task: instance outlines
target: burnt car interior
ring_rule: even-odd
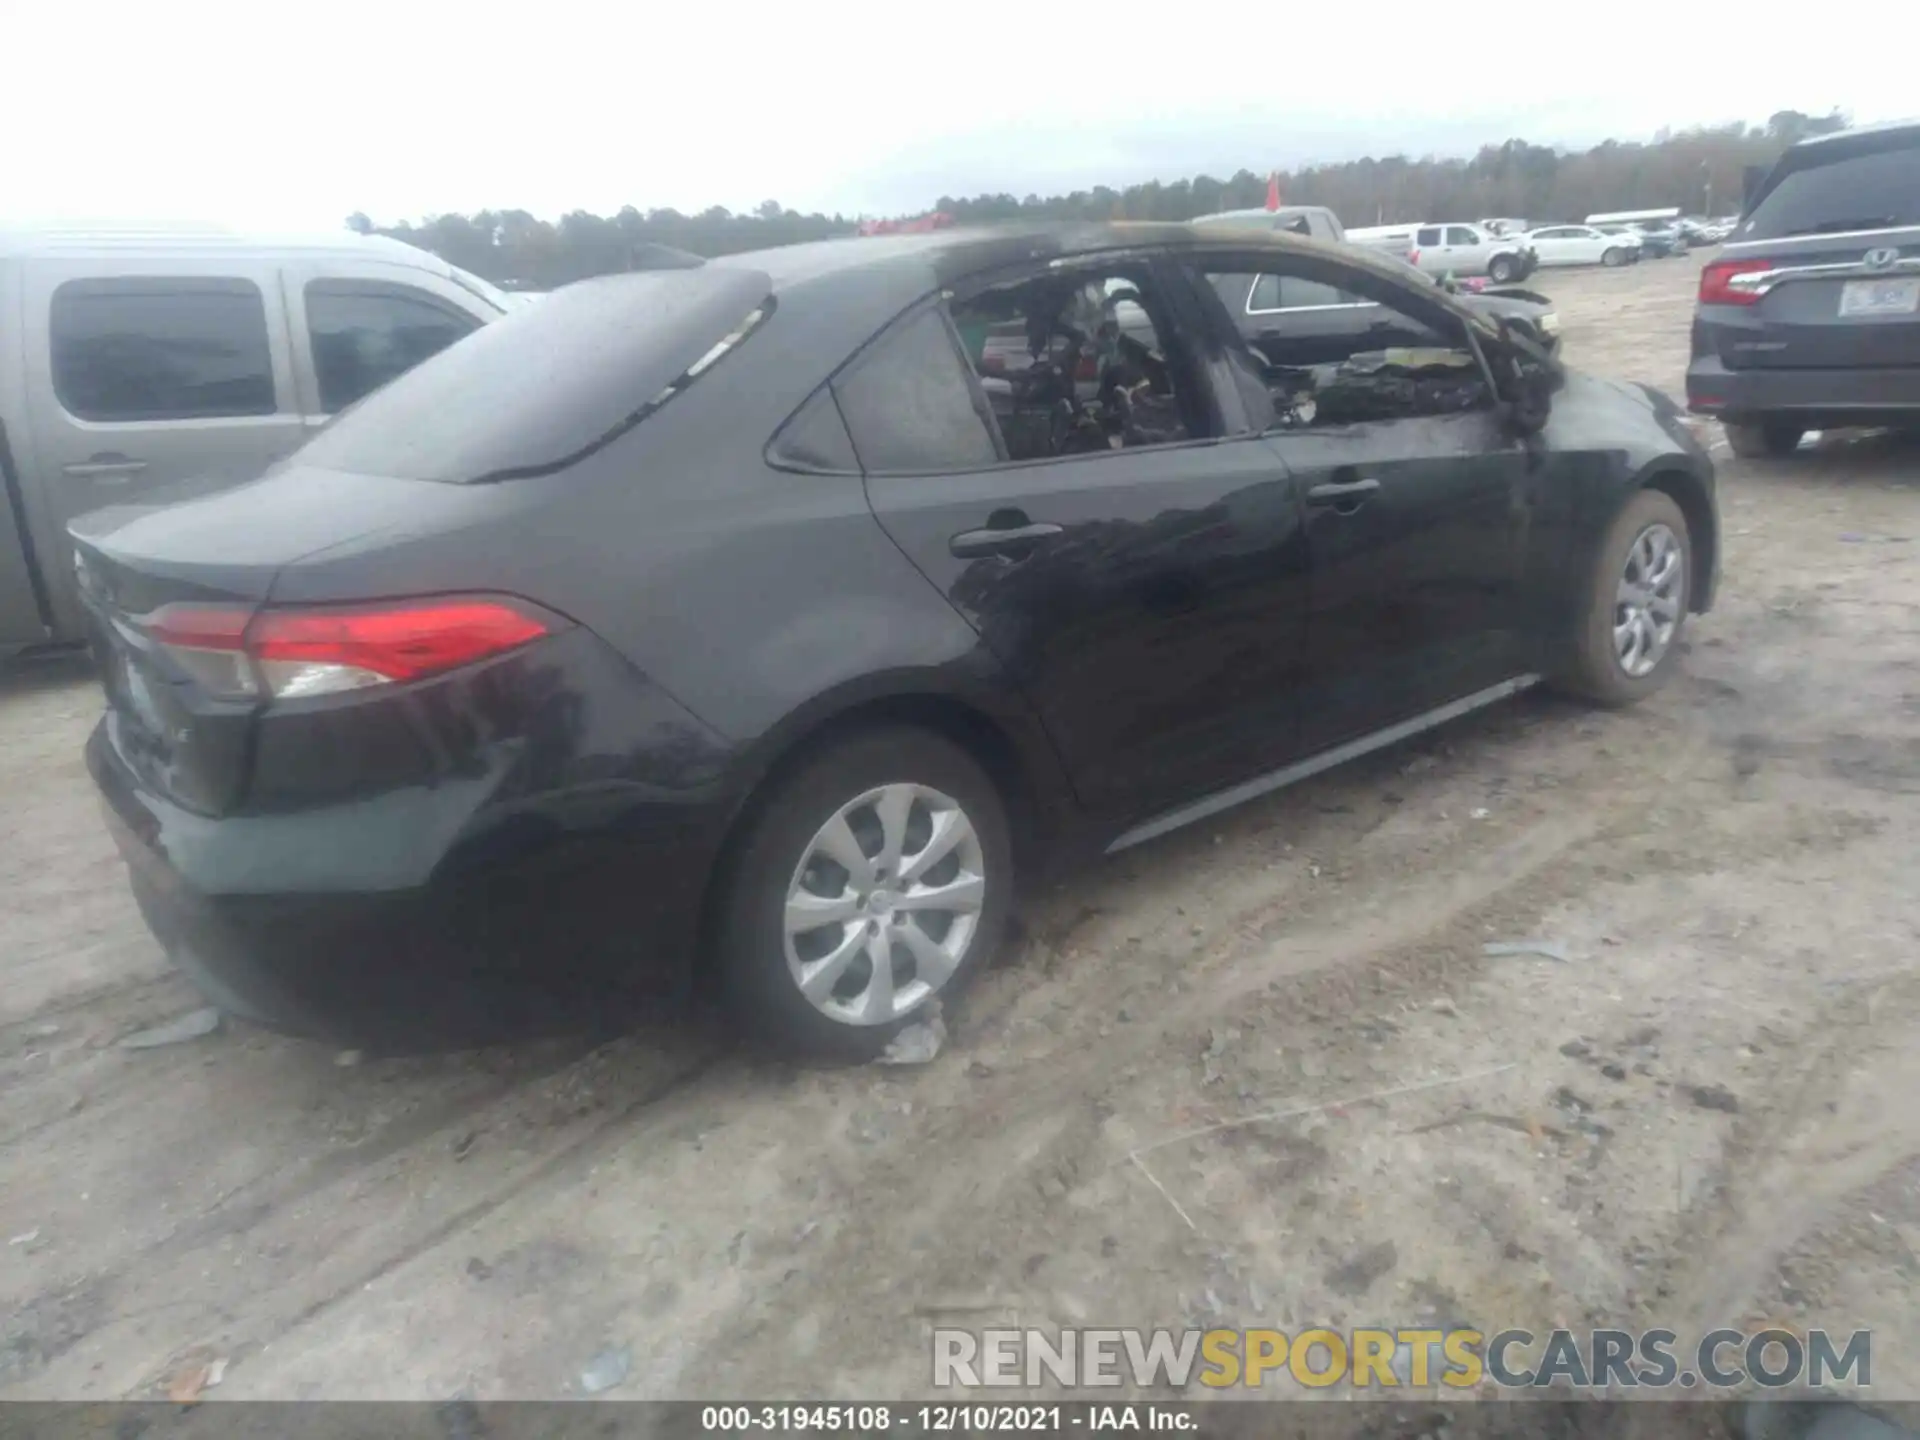
[[[1058,272],[989,288],[952,301],[950,313],[1003,438],[1008,458],[1017,461],[1182,441],[1209,435],[1210,424],[1186,356],[1160,339],[1177,333],[1162,322],[1166,312],[1150,272],[1110,268],[1101,270]]]
[[[1302,256],[1281,270],[1223,263],[1206,269],[1205,278],[1237,330],[1242,316],[1232,315],[1230,297],[1237,293],[1249,314],[1284,316],[1284,325],[1249,339],[1274,406],[1274,429],[1296,429],[1461,413],[1493,406],[1496,398],[1459,318],[1438,308],[1432,312],[1390,282],[1361,271],[1338,270]]]

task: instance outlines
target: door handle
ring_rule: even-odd
[[[1038,522],[1005,527],[976,529],[953,536],[949,544],[950,553],[959,558],[977,558],[1000,555],[1018,558],[1036,541],[1064,533],[1061,525],[1048,522]]]
[[[1380,482],[1373,478],[1362,478],[1351,481],[1320,484],[1309,489],[1307,497],[1311,504],[1333,507],[1341,513],[1351,513],[1359,508],[1367,496],[1380,489]]]
[[[147,462],[123,456],[103,454],[93,457],[87,461],[71,463],[63,466],[63,474],[77,478],[124,479],[147,469]]]

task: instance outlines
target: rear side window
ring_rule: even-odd
[[[781,430],[770,447],[769,458],[777,466],[805,471],[836,473],[858,473],[860,466],[831,388],[824,388],[815,394]]]
[[[1441,243],[1441,230],[1438,226],[1419,229],[1416,233],[1415,243],[1423,247],[1435,246]]]
[[[274,414],[276,401],[264,302],[258,286],[239,278],[104,278],[67,281],[53,293],[50,317],[51,370],[56,398],[70,414],[90,422],[157,421]]]
[[[928,307],[894,328],[851,371],[834,382],[834,390],[862,465],[872,473],[979,469],[999,462],[995,442],[974,394],[969,373],[943,311]]]
[[[305,285],[305,306],[321,406],[325,413],[337,412],[460,339],[478,325],[472,317],[457,312],[421,293],[401,286],[322,280]]]
[[[1865,153],[1839,154],[1824,163],[1808,163],[1786,173],[1762,198],[1739,233],[1739,239],[1773,239],[1793,235],[1829,233],[1920,225],[1920,141],[1909,140],[1904,146]]]

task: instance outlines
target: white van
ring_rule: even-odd
[[[84,633],[73,585],[67,523],[90,509],[150,499],[160,488],[194,477],[214,487],[253,479],[341,408],[511,308],[504,292],[426,252],[387,238],[346,232],[315,238],[280,239],[201,230],[0,230],[0,481],[0,654],[36,644],[78,641]]]

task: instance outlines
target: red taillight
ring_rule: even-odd
[[[1753,305],[1761,298],[1761,292],[1755,289],[1736,288],[1731,284],[1736,276],[1767,271],[1773,268],[1773,262],[1764,258],[1713,261],[1702,269],[1699,280],[1698,302],[1705,304]]]
[[[1413,248],[1409,250],[1407,257],[1408,263],[1417,266],[1421,252],[1418,248]]]
[[[169,604],[147,617],[142,628],[211,691],[234,698],[260,695],[291,697],[331,693],[421,678],[507,652],[550,633],[548,624],[523,606],[504,599],[467,597],[338,608],[299,608],[253,612],[239,607]]]

